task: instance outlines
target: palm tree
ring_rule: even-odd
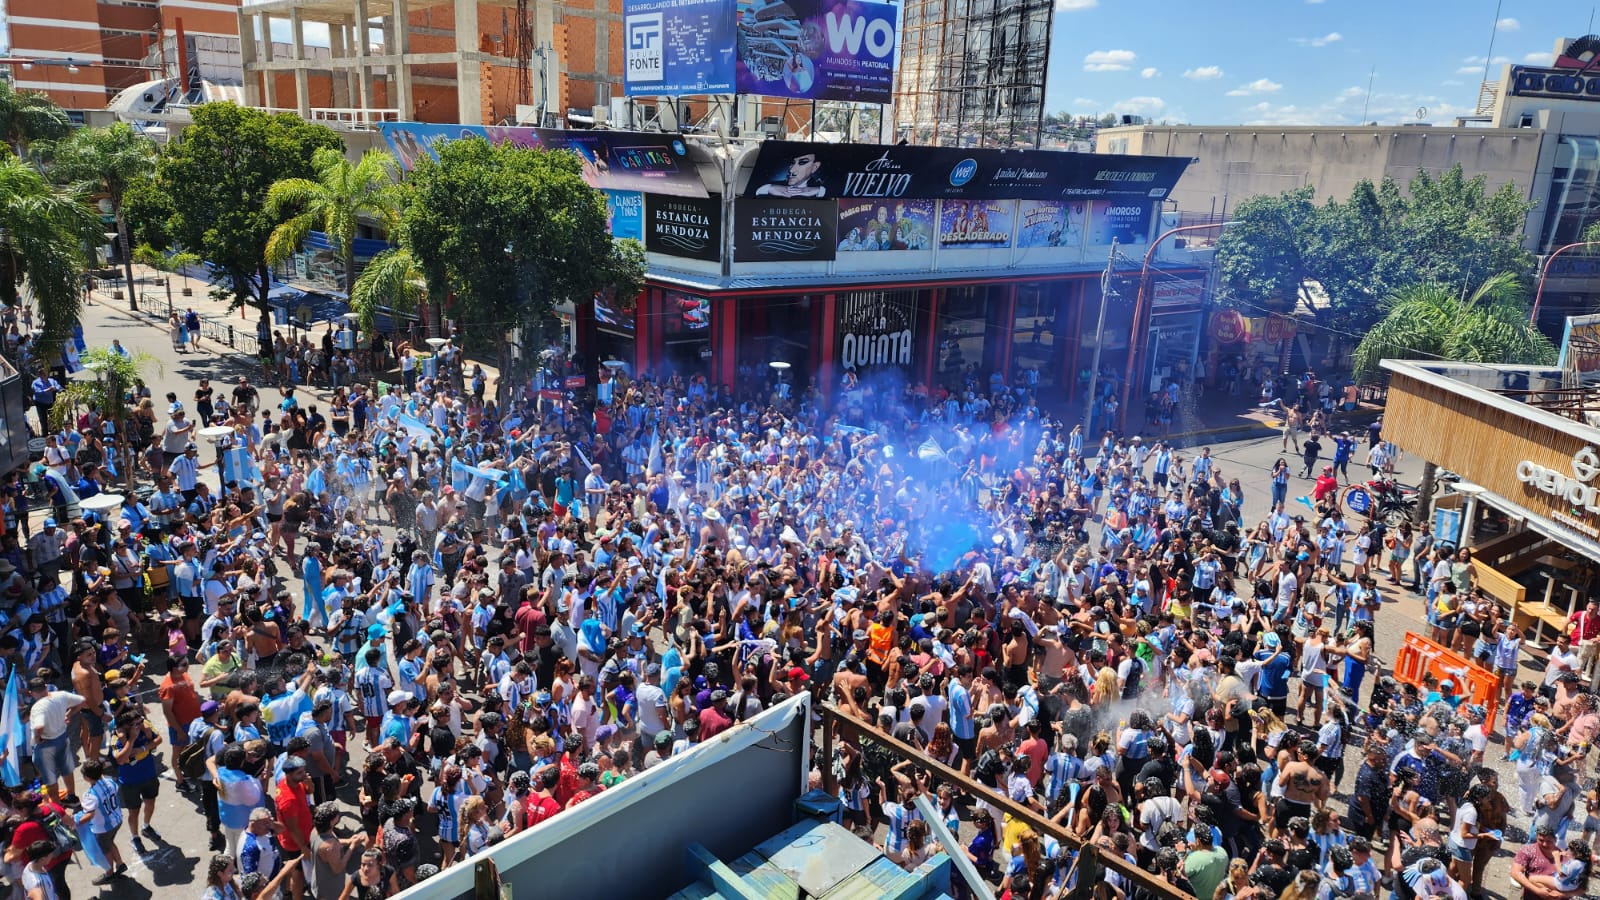
[[[43,336],[40,341],[46,356],[53,354],[77,323],[81,307],[86,245],[103,240],[99,218],[79,197],[53,189],[36,169],[12,155],[0,154],[0,303],[14,307],[19,301],[21,287],[26,286],[42,321]]]
[[[427,298],[426,284],[423,272],[408,246],[402,241],[396,246],[392,246],[374,257],[363,270],[350,292],[351,309],[357,314],[360,330],[373,331],[378,310],[385,305],[401,315],[420,308]]]
[[[166,292],[169,315],[172,308],[171,275],[182,272],[192,265],[198,265],[204,260],[197,254],[186,251],[161,251],[148,244],[141,244],[133,250],[132,256],[134,261],[167,274],[166,283]]]
[[[158,376],[164,370],[158,358],[142,352],[123,354],[107,348],[89,348],[79,357],[84,367],[96,376],[92,379],[79,379],[69,382],[63,391],[64,402],[57,402],[52,409],[53,427],[70,426],[80,406],[98,411],[115,424],[117,436],[116,458],[121,461],[123,477],[130,492],[135,488],[135,462],[132,457],[132,447],[126,425],[130,410],[128,400],[132,394],[136,380],[146,379],[152,368]]]
[[[1376,375],[1381,360],[1425,358],[1467,362],[1545,365],[1554,363],[1558,354],[1552,342],[1529,321],[1526,287],[1522,280],[1507,272],[1492,276],[1467,296],[1450,286],[1433,283],[1414,284],[1397,290],[1384,301],[1385,318],[1370,330],[1354,351],[1354,366],[1357,377]],[[1433,494],[1436,466],[1426,461],[1419,490],[1418,515],[1427,517]]]
[[[354,241],[358,221],[363,215],[377,220],[387,230],[396,224],[401,197],[394,178],[395,164],[392,156],[380,150],[370,150],[354,165],[337,149],[323,148],[316,151],[312,161],[316,179],[294,178],[274,182],[267,194],[266,207],[269,216],[293,215],[272,231],[266,246],[266,260],[272,265],[288,258],[313,229],[320,227],[342,260],[342,288],[348,296],[354,287]]]
[[[9,82],[0,82],[0,137],[18,156],[26,156],[29,145],[35,141],[54,141],[67,135],[71,129],[71,123],[65,112],[43,93],[15,90]]]
[[[106,128],[88,128],[74,131],[66,139],[50,143],[45,151],[51,158],[49,173],[58,183],[73,184],[84,194],[105,196],[111,203],[129,296],[130,309],[137,311],[132,253],[123,203],[127,190],[138,182],[154,177],[156,167],[156,149],[152,141],[136,133],[128,124],[118,122]]]

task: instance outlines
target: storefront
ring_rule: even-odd
[[[705,198],[643,194],[642,229],[649,265],[647,287],[633,315],[636,370],[697,376],[728,386],[784,376],[800,387],[812,382],[829,392],[846,373],[952,391],[1022,381],[1072,397],[1082,388],[1093,345],[1103,272],[1115,241],[1120,258],[1142,256],[1158,226],[1160,202],[1184,170],[1185,160],[1034,151],[1010,152],[903,146],[804,144],[768,140],[727,161],[720,184],[707,181]],[[1146,377],[1167,377],[1195,366],[1206,274],[1186,256],[1157,256],[1166,266],[1152,277],[1154,328],[1162,343]],[[1118,370],[1126,363],[1138,269],[1125,263],[1108,310],[1101,365]]]
[[[1459,475],[1462,480],[1442,495],[1434,513],[1440,541],[1473,547],[1476,583],[1512,609],[1514,621],[1547,634],[1600,589],[1600,430],[1582,420],[1582,406],[1571,402],[1580,394],[1562,388],[1562,369],[1459,365],[1447,363],[1384,361],[1390,376],[1383,435],[1405,452]]]

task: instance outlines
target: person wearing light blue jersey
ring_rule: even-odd
[[[261,702],[262,721],[266,725],[268,739],[273,743],[282,746],[295,734],[299,724],[301,714],[313,709],[309,693],[316,667],[314,660],[292,684],[286,684],[281,676],[273,675],[267,681]]]
[[[971,696],[972,672],[970,666],[963,664],[956,667],[956,677],[949,681],[947,687],[948,713],[952,734],[961,752],[961,758],[965,761],[971,761],[975,755],[977,730],[973,717]]]
[[[301,570],[303,585],[303,603],[302,618],[316,627],[325,629],[329,623],[328,612],[324,598],[323,568],[321,546],[312,541],[305,549]]]

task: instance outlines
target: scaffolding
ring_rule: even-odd
[[[895,107],[895,139],[930,145],[1014,148],[1038,147],[1042,133],[1045,88],[1054,3],[1050,0],[909,0],[904,5],[900,78]]]

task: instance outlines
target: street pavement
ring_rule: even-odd
[[[142,900],[167,887],[178,887],[177,896],[197,897],[203,887],[208,838],[196,795],[192,797],[176,792],[169,771],[162,774],[163,784],[153,823],[164,838],[159,842],[145,841],[148,853],[135,856],[122,844],[132,877],[103,888],[89,884],[98,871],[76,865],[68,878],[75,897],[94,896],[104,893],[131,900]],[[129,315],[125,306],[97,292],[96,301],[83,312],[84,333],[89,346],[107,346],[114,337],[130,350],[147,353],[160,365],[145,376],[157,401],[169,390],[190,405],[198,378],[210,378],[220,391],[241,374],[256,379],[255,361],[208,340],[202,342],[202,353],[175,353],[164,327],[145,315]],[[1281,450],[1281,438],[1274,433],[1265,437],[1211,446],[1220,473],[1244,484],[1246,530],[1266,517],[1269,511],[1268,472],[1281,455],[1297,466],[1296,457]],[[1422,600],[1407,592],[1393,590],[1381,576],[1386,601],[1376,631],[1377,654],[1386,665],[1392,663],[1407,631],[1425,632]],[[1490,868],[1484,884],[1496,896],[1510,896],[1509,860],[1517,845],[1509,844]],[[1515,804],[1515,778],[1510,765],[1499,762],[1503,753],[1498,736],[1486,755],[1501,772],[1502,789]],[[163,673],[152,670],[139,688],[148,692],[152,719],[162,719],[160,706],[153,693]],[[1400,482],[1415,485],[1422,462],[1406,456],[1396,466]],[[1343,789],[1352,787],[1360,758],[1358,745],[1348,749]],[[1532,677],[1543,667],[1542,659],[1523,659],[1523,677]],[[1311,481],[1298,478],[1291,483],[1290,498],[1310,491]],[[347,835],[360,827],[354,816],[346,816],[339,830]],[[1518,836],[1528,820],[1514,816],[1507,837]],[[357,772],[364,753],[352,739],[352,770]],[[272,388],[258,384],[265,402],[273,402]],[[342,796],[354,810],[353,785]],[[1365,466],[1351,466],[1352,475],[1366,471]],[[165,734],[164,721],[155,721],[158,733]],[[203,448],[202,461],[211,461],[211,452]],[[291,596],[298,596],[298,585],[291,580]],[[1199,446],[1183,452],[1192,459]]]

